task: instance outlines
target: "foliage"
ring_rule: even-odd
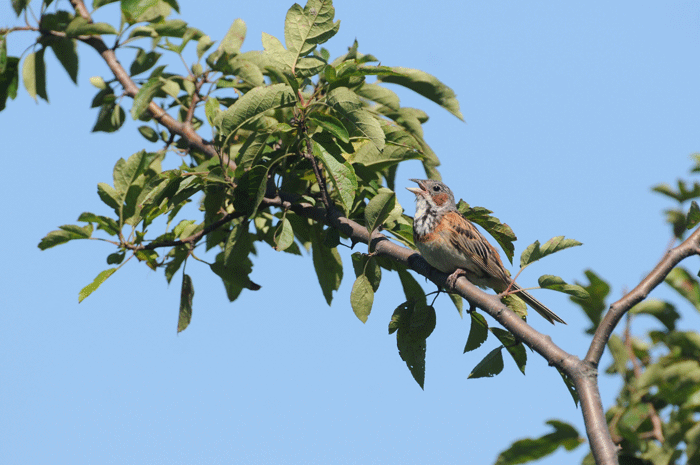
[[[614,442],[620,445],[620,463],[666,465],[677,463],[700,463],[700,422],[697,417],[700,410],[700,336],[697,332],[678,329],[680,315],[673,303],[649,298],[634,306],[627,315],[625,326],[619,334],[613,334],[607,345],[614,362],[604,370],[607,375],[622,377],[623,385],[614,405],[607,410],[606,416]],[[496,463],[500,465],[529,462],[553,453],[560,445],[571,451],[583,441],[573,426],[552,419],[549,423],[558,431],[537,438],[517,441],[501,454]],[[700,189],[687,189],[685,181],[679,180],[677,193],[663,184],[652,189],[669,197],[678,202],[675,216],[667,214],[667,220],[678,239],[683,239],[687,230],[694,226],[693,212],[697,207],[695,200],[700,198]],[[580,285],[589,293],[589,300],[573,295],[570,299],[582,308],[595,329],[599,325],[603,312],[608,306],[610,286],[591,270],[585,272],[589,283]],[[700,282],[694,274],[679,266],[673,269],[666,278],[665,284],[679,293],[686,306],[700,311]],[[657,325],[642,337],[632,334],[632,323],[645,315],[654,319]],[[700,172],[700,157],[695,156],[696,164],[692,172]],[[683,208],[686,201],[692,202],[687,213]],[[583,464],[594,463],[590,454]]]

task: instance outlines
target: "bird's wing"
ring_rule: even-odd
[[[456,211],[445,213],[445,219],[450,221],[441,221],[439,225],[447,225],[446,228],[452,228],[453,231],[446,234],[453,246],[459,250],[465,257],[468,261],[473,263],[479,267],[486,277],[492,277],[501,282],[507,286],[510,282],[510,278],[507,271],[503,265],[498,252],[477,229],[473,224]],[[499,292],[502,290],[495,289]]]

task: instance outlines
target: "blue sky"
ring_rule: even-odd
[[[470,327],[444,296],[437,301],[438,325],[428,342],[425,392],[416,385],[397,352],[395,338],[386,334],[392,310],[403,300],[397,277],[385,272],[371,316],[364,325],[353,315],[349,302],[352,274],[349,251],[342,249],[346,277],[330,308],[325,304],[309,256],[297,257],[260,247],[251,278],[264,287],[229,304],[220,281],[205,266],[187,265],[195,287],[193,324],[182,334],[176,334],[179,285],[168,286],[162,274],[130,262],[80,305],[77,292],[107,266],[103,259],[114,250],[100,242],[76,242],[40,253],[36,243],[57,225],[74,223],[81,211],[110,214],[95,193],[97,182],[110,182],[114,162],[148,146],[131,120],[116,135],[90,134],[97,112],[88,107],[96,91],[87,80],[94,75],[109,75],[94,51],[82,46],[78,88],[74,86],[53,56],[47,59],[50,104],[34,104],[23,89],[0,115],[4,166],[1,242],[5,245],[0,277],[4,323],[0,330],[0,455],[3,463],[148,463],[335,464],[490,463],[515,439],[547,433],[546,419],[562,419],[584,430],[581,417],[555,370],[530,351],[526,377],[507,358],[504,373],[493,379],[467,380],[470,370],[497,344],[491,340],[477,352],[461,354]],[[693,152],[700,151],[700,74],[700,2],[411,2],[336,1],[340,31],[326,46],[337,57],[357,38],[361,52],[375,54],[384,64],[417,68],[432,73],[456,91],[466,123],[426,100],[401,91],[402,104],[427,110],[426,139],[441,159],[443,180],[468,203],[489,208],[517,233],[516,257],[532,242],[563,234],[585,243],[529,267],[518,282],[532,286],[540,274],[556,274],[571,282],[580,280],[588,267],[610,282],[614,299],[633,287],[660,259],[671,235],[663,220],[663,209],[673,206],[649,187],[687,175]],[[219,40],[237,16],[249,26],[244,50],[260,50],[262,31],[282,38],[285,13],[292,2],[197,2],[181,0],[182,18]],[[584,315],[563,296],[546,290],[535,294],[570,324],[554,327],[534,316],[531,323],[565,349],[583,357],[589,342]],[[423,175],[418,162],[399,169],[397,197],[410,215],[414,208],[407,179]],[[604,376],[600,383],[605,406],[611,405],[620,383]],[[29,32],[10,36],[10,54],[19,55],[30,43]],[[698,312],[681,306],[684,327],[698,328]],[[15,24],[8,1],[0,5],[0,26]],[[102,10],[98,20],[117,22],[116,4]],[[569,454],[560,452],[542,463],[561,463]],[[659,288],[652,296],[677,300],[673,294]],[[640,332],[651,324],[641,317],[633,328]],[[685,265],[695,272],[699,261],[693,257]],[[585,454],[583,447],[572,455],[573,464]]]

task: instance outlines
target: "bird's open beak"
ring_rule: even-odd
[[[410,181],[417,183],[419,186],[419,188],[411,187],[407,188],[407,190],[415,194],[416,196],[420,195],[424,195],[428,192],[425,188],[424,181],[416,179],[410,179]]]

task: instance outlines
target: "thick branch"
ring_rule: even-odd
[[[597,367],[610,337],[623,316],[635,305],[645,299],[652,290],[662,283],[671,270],[681,261],[686,258],[700,253],[700,228],[698,228],[681,244],[667,252],[664,257],[646,277],[631,291],[622,298],[611,305],[603,320],[596,330],[592,342],[585,359],[590,364]]]

